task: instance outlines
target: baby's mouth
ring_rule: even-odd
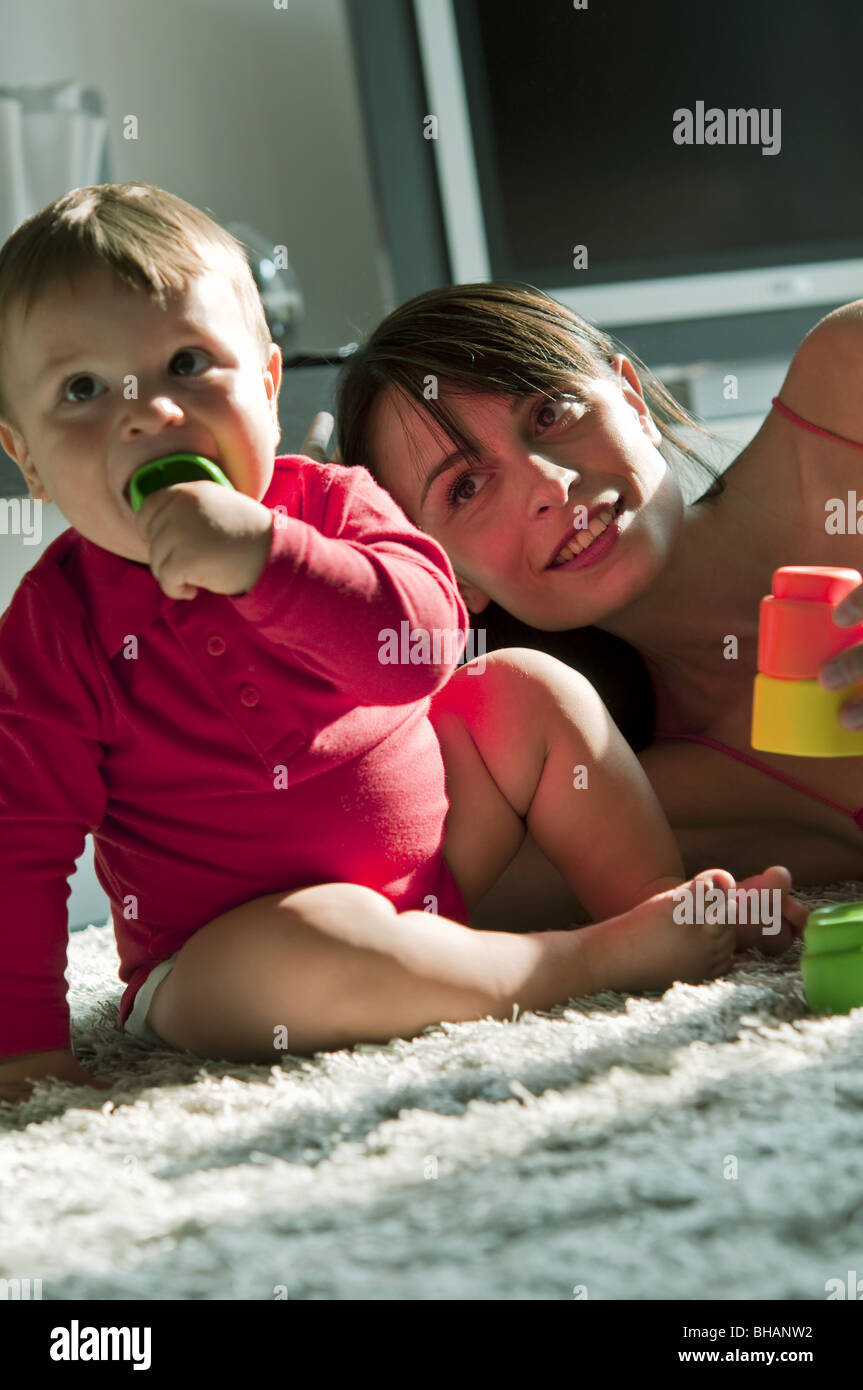
[[[132,511],[131,488],[132,482],[137,473],[151,463],[155,464],[169,457],[169,454],[159,454],[149,460],[145,460],[137,465],[128,478],[122,492],[122,497]],[[223,471],[221,463],[215,456],[209,454],[200,456]],[[177,453],[190,453],[191,451],[176,450]]]

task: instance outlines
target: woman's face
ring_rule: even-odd
[[[665,566],[677,539],[683,516],[682,494],[657,447],[662,438],[644,401],[636,372],[626,357],[613,358],[614,377],[592,378],[575,375],[567,392],[550,400],[544,394],[522,398],[442,391],[442,401],[481,451],[478,465],[463,455],[426,412],[391,387],[380,396],[371,419],[372,460],[376,478],[396,499],[413,523],[438,540],[448,553],[469,610],[479,614],[491,598],[516,617],[540,629],[557,630],[599,623],[637,600]],[[561,549],[568,538],[578,545],[596,531],[597,539],[560,565]]]

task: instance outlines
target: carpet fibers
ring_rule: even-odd
[[[41,1278],[43,1299],[431,1300],[714,1299],[824,1300],[827,1281],[863,1268],[860,1137],[863,1130],[863,1008],[846,1016],[814,1018],[806,1006],[799,973],[800,943],[776,961],[748,952],[725,978],[696,986],[678,984],[660,997],[605,994],[544,1013],[430,1028],[417,1039],[258,1066],[211,1062],[138,1044],[118,1031],[117,956],[111,929],[92,927],[69,938],[72,1045],[86,1067],[113,1085],[110,1094],[43,1082],[23,1107],[0,1106],[0,1278]],[[863,897],[863,882],[800,893],[810,905]]]

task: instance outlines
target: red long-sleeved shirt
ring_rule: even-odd
[[[109,899],[120,959],[122,1024],[148,971],[215,916],[264,894],[331,881],[349,881],[376,888],[400,910],[426,907],[467,924],[466,906],[441,854],[447,805],[441,750],[428,717],[429,698],[453,673],[452,642],[430,643],[429,662],[382,663],[382,632],[402,626],[466,636],[468,619],[444,550],[414,527],[365,469],[325,465],[294,455],[278,458],[264,505],[277,512],[268,563],[251,592],[234,598],[200,590],[192,601],[166,597],[147,566],[115,555],[69,529],[54,541],[20,584],[0,623],[0,1055],[70,1047],[66,991],[68,879],[91,831],[97,875]]]

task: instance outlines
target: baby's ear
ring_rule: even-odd
[[[22,437],[16,429],[4,418],[0,417],[0,443],[5,451],[21,467],[23,457],[26,453],[26,448]]]
[[[0,417],[0,442],[7,453],[13,458],[26,481],[31,498],[48,502],[52,500],[46,491],[31,460],[25,440],[18,430]]]
[[[271,343],[268,360],[264,366],[263,371],[265,382],[265,388],[269,397],[277,403],[282,381],[282,374],[283,362],[281,350],[276,343]]]

